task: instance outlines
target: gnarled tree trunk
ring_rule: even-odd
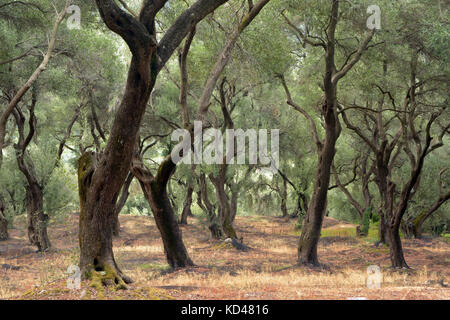
[[[16,150],[16,159],[19,169],[25,177],[27,182],[26,189],[27,218],[28,224],[28,237],[31,244],[37,246],[38,251],[45,251],[49,250],[51,246],[47,231],[47,226],[49,219],[48,215],[44,213],[43,206],[43,188],[38,181],[34,165],[32,159],[25,160],[27,153],[27,148],[35,134],[36,122],[36,118],[34,113],[34,109],[36,102],[36,92],[33,87],[31,105],[28,107],[29,111],[29,131],[26,137],[24,131],[26,118],[20,108],[16,108],[13,112],[18,130],[19,134],[19,141],[14,146]]]
[[[194,265],[189,256],[182,240],[182,233],[177,222],[176,217],[171,205],[167,192],[167,183],[176,166],[169,156],[161,164],[157,174],[154,178],[150,171],[145,168],[141,160],[136,158],[133,160],[132,171],[135,176],[138,180],[141,186],[143,192],[152,210],[156,223],[161,235],[167,260],[169,264],[172,268],[178,268]]]
[[[113,226],[115,222],[115,201],[110,204],[106,210],[100,210],[96,208],[101,215],[94,215],[90,206],[92,199],[88,196],[92,194],[93,182],[93,176],[98,166],[99,159],[98,155],[93,152],[85,152],[78,160],[78,183],[80,202],[79,237],[80,247],[80,266],[83,278],[93,278],[99,275],[95,272],[106,272],[106,276],[102,278],[102,283],[106,285],[111,285],[115,284],[118,288],[126,288],[125,283],[130,283],[131,279],[125,276],[121,271],[116,263],[112,248],[112,240]]]
[[[114,121],[108,143],[103,154],[98,156],[91,153],[86,153],[79,159],[78,170],[80,201],[80,225],[79,230],[80,250],[80,267],[83,277],[98,276],[94,271],[103,271],[108,273],[103,279],[113,279],[117,286],[122,288],[132,279],[125,277],[115,262],[112,246],[113,227],[116,221],[116,205],[119,194],[130,168],[132,156],[140,123],[152,89],[154,82],[150,74],[150,61],[156,50],[150,42],[144,47],[132,59],[128,75],[124,96]]]

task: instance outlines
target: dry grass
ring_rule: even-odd
[[[188,226],[182,226],[184,240],[189,252],[197,267],[171,271],[166,263],[160,238],[152,217],[121,216],[122,234],[114,243],[116,259],[123,270],[135,280],[128,290],[119,292],[109,289],[101,294],[84,282],[80,290],[67,290],[66,283],[68,266],[76,264],[78,255],[77,240],[77,216],[71,216],[62,224],[51,225],[50,236],[56,249],[44,255],[36,253],[27,244],[24,225],[20,225],[12,231],[13,239],[0,243],[0,265],[7,264],[19,270],[0,268],[0,298],[39,299],[264,299],[346,299],[354,297],[365,297],[369,299],[450,299],[450,289],[446,286],[449,276],[450,244],[438,239],[426,241],[404,240],[405,257],[413,270],[406,272],[394,272],[389,269],[388,248],[376,248],[368,241],[349,237],[354,226],[334,220],[327,221],[321,236],[328,237],[319,244],[319,257],[325,269],[295,268],[297,237],[293,229],[294,221],[287,221],[279,218],[253,217],[238,217],[236,223],[239,234],[244,237],[244,242],[252,248],[247,252],[239,252],[232,248],[217,248],[218,242],[209,238],[207,229],[195,218],[191,218]],[[384,278],[380,289],[368,289],[366,285],[368,265],[380,265]]]

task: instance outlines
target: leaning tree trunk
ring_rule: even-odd
[[[186,197],[184,202],[183,209],[180,219],[180,224],[184,224],[187,225],[187,218],[192,215],[191,211],[192,197],[194,189],[192,184],[190,182],[187,187]]]
[[[161,186],[157,182],[145,183],[139,180],[142,189],[146,198],[150,205],[158,228],[161,234],[162,239],[167,260],[169,264],[172,268],[179,268],[194,265],[189,256],[182,240],[182,234],[178,224],[167,194],[166,188]]]
[[[79,229],[80,251],[80,267],[83,278],[100,277],[107,285],[112,281],[119,288],[126,288],[125,283],[130,283],[131,279],[125,276],[116,264],[112,248],[113,225],[116,219],[116,205],[119,194],[129,171],[140,124],[155,80],[150,76],[150,62],[153,48],[149,45],[132,58],[128,74],[127,82],[122,101],[116,115],[108,142],[104,152],[99,158],[93,153],[86,153],[80,157],[78,164],[78,176],[80,203],[80,224]],[[103,271],[107,274],[100,273],[95,271]]]
[[[177,221],[176,216],[170,202],[167,191],[167,184],[171,176],[176,169],[176,165],[172,161],[171,156],[166,157],[160,165],[157,175],[153,176],[149,170],[144,165],[137,155],[133,160],[131,169],[134,175],[139,182],[144,195],[150,206],[158,229],[161,235],[166,256],[167,261],[172,268],[180,268],[194,265],[188,254],[182,239],[182,233]]]
[[[8,239],[9,238],[8,231],[8,222],[4,215],[4,211],[5,209],[2,197],[0,194],[0,241],[3,241]]]

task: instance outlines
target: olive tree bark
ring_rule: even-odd
[[[337,89],[338,81],[359,61],[362,54],[366,49],[373,36],[375,30],[372,30],[368,37],[364,40],[358,49],[352,57],[346,60],[346,64],[338,71],[335,64],[335,33],[339,15],[339,0],[333,0],[332,3],[329,23],[326,32],[326,41],[314,42],[311,40],[306,41],[302,31],[291,22],[284,16],[287,22],[294,30],[306,43],[322,47],[325,51],[325,70],[323,84],[325,97],[322,106],[322,112],[324,119],[325,139],[321,142],[314,121],[306,111],[293,102],[289,90],[283,77],[280,76],[287,98],[287,103],[307,118],[312,128],[313,136],[317,149],[318,161],[312,198],[305,218],[303,221],[302,232],[299,240],[298,253],[298,264],[318,266],[319,264],[317,253],[317,247],[320,236],[323,221],[326,210],[328,187],[329,189],[330,174],[335,152],[335,145],[341,130],[337,115]]]
[[[36,96],[33,89],[32,102],[28,107],[29,113],[29,131],[26,137],[24,131],[26,119],[21,109],[17,107],[12,111],[15,118],[19,134],[18,143],[14,145],[16,152],[16,158],[19,169],[25,177],[27,182],[26,189],[27,224],[28,236],[30,243],[38,248],[38,251],[46,251],[50,249],[51,245],[47,233],[48,215],[44,213],[43,204],[43,188],[36,177],[36,173],[33,161],[29,158],[25,160],[27,153],[27,148],[32,139],[35,134],[36,122],[36,118],[34,112],[36,101]]]
[[[239,192],[238,192],[236,187],[232,188],[230,185],[228,185],[230,190],[231,196],[230,204],[231,210],[231,222],[233,223],[235,219],[237,213],[238,205],[238,198]]]
[[[186,196],[183,206],[183,208],[180,219],[180,224],[185,224],[185,226],[188,222],[187,220],[188,216],[192,215],[191,211],[192,197],[194,189],[192,183],[189,183],[187,187]]]
[[[157,43],[155,17],[165,4],[167,0],[144,0],[137,18],[124,11],[112,0],[95,0],[96,4],[102,19],[109,29],[121,36],[128,46],[132,54],[127,80],[123,97],[115,117],[109,138],[104,153],[97,158],[91,153],[86,153],[79,159],[78,168],[80,203],[80,226],[79,230],[80,250],[80,268],[84,279],[96,275],[106,284],[112,283],[123,289],[131,279],[125,276],[116,264],[112,248],[112,227],[115,215],[115,207],[120,190],[130,169],[132,159],[142,118],[158,74],[178,46],[194,25],[225,2],[227,0],[198,0],[182,13],[178,17],[167,30],[161,40]],[[163,171],[155,181],[161,183],[156,189],[158,198],[154,201],[162,207],[154,208],[163,215],[168,203],[166,192],[162,188],[166,186],[166,181],[160,181],[166,178],[169,171]],[[183,263],[170,261],[176,265]],[[185,264],[191,260],[184,259]],[[167,234],[173,236],[177,232]],[[166,228],[171,224],[164,224]],[[101,274],[97,271],[106,271]]]
[[[0,241],[3,241],[8,239],[9,238],[8,229],[8,222],[4,215],[5,208],[2,196],[0,194]]]
[[[57,14],[56,20],[51,33],[49,37],[49,42],[47,50],[45,54],[41,63],[25,83],[18,91],[6,107],[6,108],[2,113],[0,117],[0,166],[1,166],[3,155],[2,151],[5,143],[6,128],[8,120],[13,111],[37,79],[41,73],[45,70],[48,63],[52,55],[55,46],[58,29],[64,18],[66,14],[66,10],[70,4],[71,0],[66,0],[64,8]]]
[[[237,211],[238,199],[239,191],[230,177],[227,177],[228,164],[227,160],[236,156],[235,150],[237,150],[236,141],[233,141],[234,147],[230,149],[228,154],[224,155],[222,162],[219,166],[219,171],[216,177],[215,175],[210,173],[209,177],[215,188],[219,206],[219,213],[222,229],[228,238],[237,239],[237,235],[233,224]],[[224,85],[229,83],[224,76],[219,86],[220,105],[224,120],[222,128],[221,127],[222,134],[228,130],[234,130],[234,124],[231,116],[234,109],[235,109],[236,103],[233,99],[236,95],[236,88],[234,84],[229,84],[229,88],[227,91]],[[244,178],[244,182],[251,171],[253,166],[249,166]],[[229,196],[226,191],[226,186],[229,190]]]

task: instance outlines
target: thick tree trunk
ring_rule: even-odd
[[[388,228],[389,237],[390,253],[390,257],[393,269],[394,268],[409,268],[404,258],[403,250],[402,249],[402,245],[399,233],[399,229],[398,226],[392,226]]]
[[[8,222],[4,215],[5,208],[3,200],[1,194],[0,197],[0,241],[3,241],[8,239],[9,238],[8,229]]]
[[[192,197],[194,189],[192,185],[193,184],[188,184],[186,193],[186,197],[184,202],[183,209],[180,219],[180,224],[187,224],[187,218],[192,215],[191,211]]]
[[[38,184],[34,184],[27,186],[26,194],[28,230],[28,237],[31,244],[37,246],[38,250],[43,252],[49,250],[51,246],[50,241],[48,237],[47,230],[47,226],[49,219],[48,215],[45,214],[43,210],[43,196],[42,189]]]
[[[92,279],[100,278],[103,285],[116,285],[117,288],[126,288],[125,283],[131,283],[131,279],[125,276],[121,271],[116,263],[112,248],[112,238],[113,226],[115,222],[115,201],[110,203],[109,207],[104,210],[100,210],[96,208],[102,215],[96,214],[92,211],[92,207],[89,205],[91,190],[93,182],[93,176],[96,170],[98,161],[97,156],[94,152],[86,152],[78,159],[78,182],[80,202],[79,236],[80,248],[80,266],[82,273],[82,277]],[[101,275],[100,271],[106,273]]]
[[[132,54],[126,85],[121,103],[116,113],[110,135],[104,152],[98,161],[93,154],[84,154],[78,161],[78,177],[80,201],[80,226],[79,230],[80,250],[80,267],[83,278],[97,276],[104,282],[112,282],[121,287],[125,287],[125,283],[132,280],[123,275],[115,262],[112,246],[112,231],[115,218],[115,208],[120,190],[129,172],[141,122],[158,74],[168,60],[192,27],[227,0],[199,0],[187,9],[178,17],[158,43],[156,38],[155,17],[166,1],[145,1],[142,5],[138,18],[126,13],[112,0],[95,0],[96,4],[102,19],[108,28],[123,38]],[[148,188],[149,184],[145,181],[146,195],[157,210],[154,214],[158,224],[162,222],[161,231],[166,236],[182,236],[178,229],[165,189],[169,176],[164,173],[165,184],[159,183],[159,173],[153,188]],[[180,256],[180,261],[169,260],[169,263],[178,266],[191,260]],[[173,234],[167,228],[174,227]],[[169,165],[169,171],[173,172],[173,168]],[[169,245],[168,250],[175,249]],[[168,217],[160,216],[169,213]]]
[[[139,57],[132,57],[123,99],[115,118],[108,143],[103,154],[98,160],[94,153],[86,153],[79,159],[78,170],[80,201],[80,226],[79,230],[80,248],[80,267],[83,277],[100,276],[93,271],[104,271],[108,274],[101,279],[112,278],[118,287],[123,288],[126,282],[132,282],[129,278],[124,276],[116,264],[112,248],[112,232],[116,217],[116,205],[119,194],[130,168],[139,127],[154,82],[150,75],[150,61],[153,53],[149,43],[146,53],[143,47]]]

